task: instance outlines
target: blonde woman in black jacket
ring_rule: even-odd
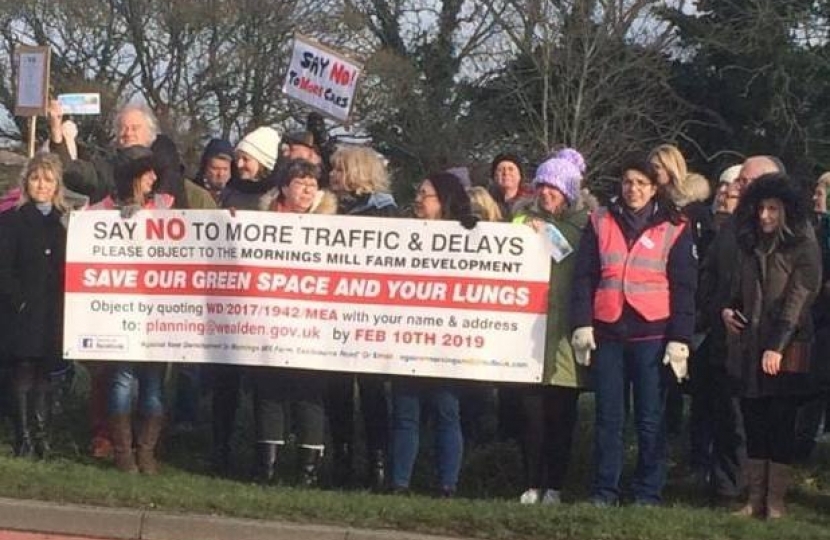
[[[29,161],[21,178],[21,197],[16,207],[2,214],[0,222],[0,309],[4,314],[4,324],[9,324],[7,343],[12,360],[12,395],[15,438],[14,453],[21,458],[36,455],[41,459],[47,457],[50,450],[47,425],[50,407],[50,372],[61,362],[64,265],[66,242],[66,231],[63,218],[67,210],[64,201],[63,170],[59,157],[49,154],[39,154]]]

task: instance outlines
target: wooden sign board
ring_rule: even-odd
[[[45,115],[47,110],[50,66],[50,48],[45,46],[17,46],[14,53],[14,59],[17,69],[17,79],[15,83],[15,104],[14,115],[19,116],[32,116]]]

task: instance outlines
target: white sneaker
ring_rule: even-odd
[[[560,491],[555,490],[551,489],[546,489],[541,500],[541,504],[546,505],[556,505],[561,504],[561,496]]]
[[[525,491],[520,497],[520,504],[537,504],[540,499],[540,490],[531,488]]]

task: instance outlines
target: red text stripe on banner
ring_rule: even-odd
[[[340,272],[232,265],[130,264],[102,264],[66,263],[66,293],[73,293],[258,297],[327,302],[468,309],[529,313],[546,313],[548,283],[433,276],[418,276],[356,272]]]

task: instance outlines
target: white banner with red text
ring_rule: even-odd
[[[469,232],[456,222],[310,215],[262,212],[191,210],[143,210],[126,220],[115,211],[73,211],[69,223],[66,272],[65,358],[83,360],[150,361],[239,364],[501,381],[537,382],[542,379],[551,250],[544,237],[522,224],[480,223]]]

